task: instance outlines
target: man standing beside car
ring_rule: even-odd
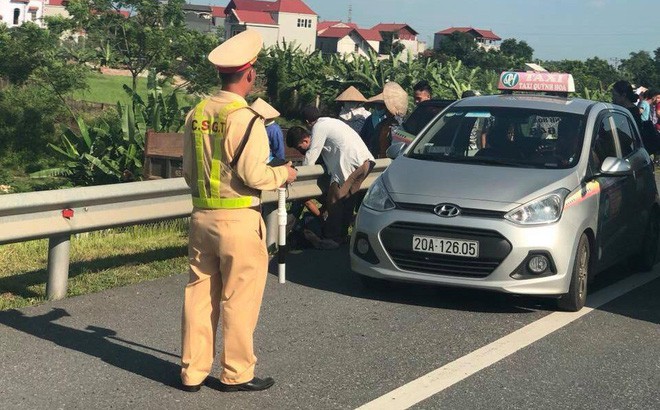
[[[424,101],[430,100],[432,97],[432,90],[430,84],[425,80],[421,80],[414,85],[413,90],[414,93],[413,96],[415,104],[418,104]]]

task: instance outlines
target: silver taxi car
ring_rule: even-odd
[[[561,310],[576,311],[585,305],[588,280],[596,273],[630,257],[642,270],[650,270],[655,263],[660,234],[658,194],[654,179],[652,160],[642,144],[637,126],[626,108],[605,103],[557,96],[512,94],[465,98],[454,103],[437,116],[408,147],[400,143],[390,147],[388,154],[394,161],[369,189],[357,216],[350,247],[351,268],[367,282],[383,280],[416,282],[485,289],[524,295],[554,296]]]

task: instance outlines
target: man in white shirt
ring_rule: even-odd
[[[330,178],[330,182],[325,205],[328,215],[323,227],[323,237],[341,243],[346,240],[349,226],[352,220],[357,195],[364,180],[369,174],[375,164],[374,158],[358,134],[349,126],[340,120],[327,117],[321,117],[318,108],[309,105],[303,111],[303,117],[311,127],[311,134],[305,129],[301,127],[292,127],[287,134],[287,145],[305,154],[303,165],[314,165],[320,156],[323,160]]]

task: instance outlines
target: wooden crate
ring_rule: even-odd
[[[183,141],[183,133],[159,133],[149,130],[146,134],[144,156],[143,177],[145,180],[182,177]]]

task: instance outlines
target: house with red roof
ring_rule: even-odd
[[[69,0],[44,0],[44,11],[43,16],[45,17],[56,16],[60,16],[65,18],[69,18],[69,14],[65,8]]]
[[[382,38],[379,51],[380,54],[390,54],[394,45],[397,43],[404,47],[399,58],[403,60],[407,59],[409,55],[415,58],[426,49],[426,45],[424,41],[419,41],[418,36],[419,33],[407,24],[403,23],[379,23],[370,29],[379,32]]]
[[[491,30],[477,29],[470,27],[451,27],[434,34],[434,50],[438,50],[443,39],[444,39],[456,32],[465,33],[473,37],[478,46],[486,51],[493,50],[499,50],[500,42],[502,39]]]
[[[382,38],[379,32],[375,30],[360,28],[354,23],[346,23],[339,21],[323,21],[318,23],[316,48],[327,54],[356,55],[354,54],[367,56],[370,53],[378,53],[380,43]]]
[[[264,46],[269,47],[283,42],[295,44],[302,50],[310,53],[316,49],[316,42],[318,15],[301,0],[231,0],[224,10],[226,18],[225,23],[226,38],[229,38],[249,28],[257,30],[261,33],[264,39]]]
[[[43,22],[44,4],[46,0],[7,0],[3,1],[0,1],[0,23],[4,23],[9,27],[16,27],[28,22],[32,22],[43,27]]]
[[[220,30],[224,36],[224,27],[225,17],[224,10],[226,6],[215,6],[187,3],[182,5],[182,10],[186,27],[192,30],[204,33],[211,33]]]

